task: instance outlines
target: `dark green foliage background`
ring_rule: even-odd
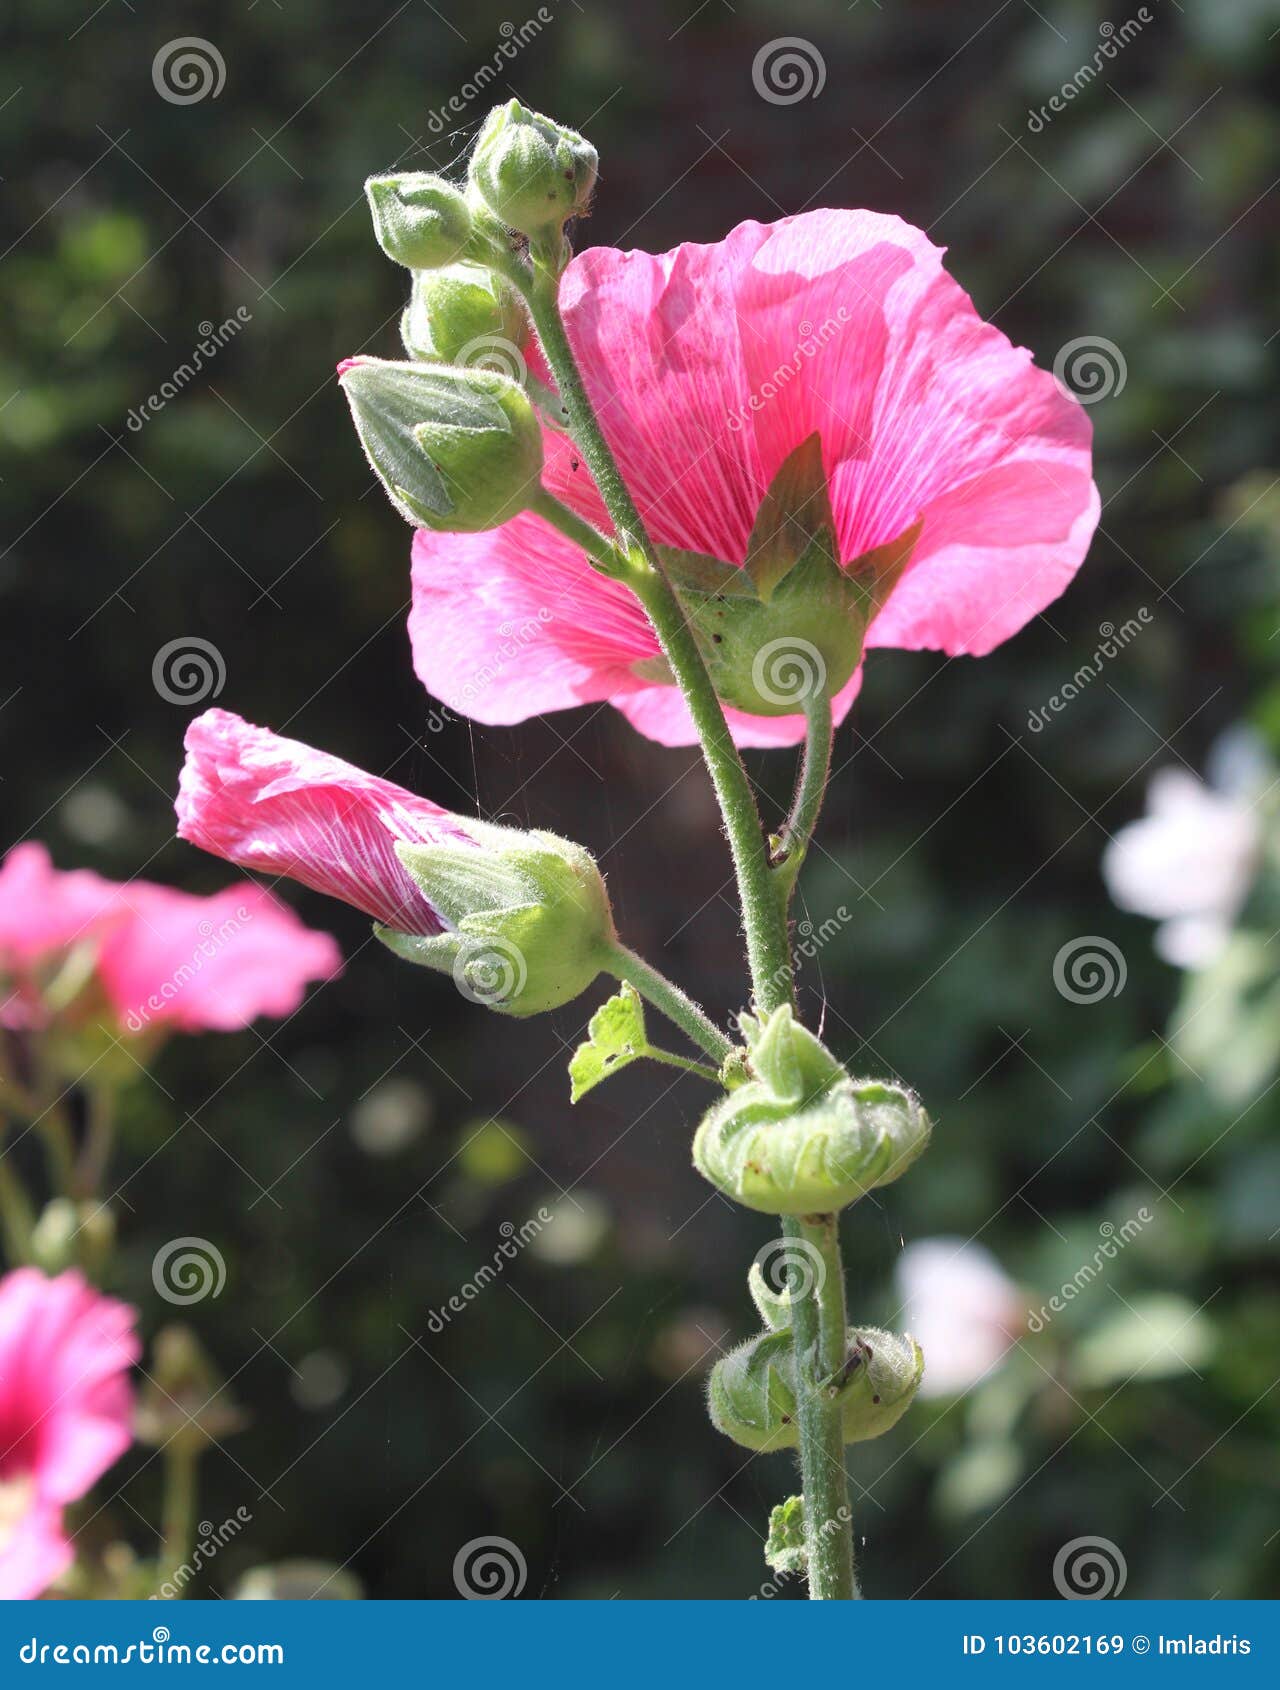
[[[850,914],[804,974],[805,1006],[858,1068],[908,1077],[938,1115],[936,1146],[907,1179],[845,1219],[853,1307],[862,1320],[893,1318],[892,1264],[904,1237],[979,1234],[1038,1305],[1093,1254],[1100,1226],[1150,1206],[1156,1222],[1003,1376],[1026,1391],[916,1409],[890,1437],[853,1453],[869,1595],[1049,1596],[1058,1546],[1094,1533],[1122,1547],[1130,1596],[1276,1595],[1280,1170],[1273,1063],[1247,1096],[1226,1102],[1161,1046],[1181,982],[1152,956],[1150,926],[1111,907],[1098,874],[1107,834],[1139,813],[1151,770],[1180,757],[1198,769],[1215,734],[1245,714],[1280,739],[1275,508],[1277,279],[1277,7],[1262,0],[1148,0],[1152,21],[1040,135],[1026,121],[1125,18],[1099,3],[693,0],[569,0],[492,88],[585,127],[604,159],[597,209],[578,241],[662,248],[820,203],[892,210],[929,229],[981,309],[1046,364],[1074,336],[1106,336],[1123,350],[1128,384],[1093,409],[1104,526],[1076,586],[1049,614],[985,662],[877,652],[840,752],[823,841],[803,886],[806,920]],[[743,1004],[742,966],[717,820],[694,758],[642,742],[607,708],[484,732],[438,716],[412,676],[404,627],[409,536],[369,481],[330,372],[344,354],[394,351],[402,279],[371,244],[360,183],[393,162],[448,167],[490,100],[468,106],[460,134],[433,135],[426,117],[494,54],[510,0],[149,5],[10,0],[3,23],[0,315],[0,701],[0,844],[42,836],[60,862],[213,890],[227,872],[171,838],[171,803],[186,715],[152,689],[152,655],[184,633],[213,641],[227,660],[223,704],[458,806],[565,831],[601,854],[626,936],[725,1015]],[[354,913],[299,893],[294,904],[341,937],[350,965],[284,1027],[173,1043],[128,1099],[118,1288],[159,1324],[150,1258],[175,1233],[215,1240],[230,1264],[226,1291],[188,1311],[252,1419],[204,1468],[203,1519],[254,1514],[200,1587],[227,1593],[245,1566],[301,1554],[348,1562],[372,1596],[451,1595],[454,1552],[483,1533],[510,1537],[528,1558],[527,1596],[751,1595],[765,1579],[759,1541],[770,1506],[795,1487],[785,1457],[747,1459],[707,1425],[698,1384],[708,1340],[751,1330],[744,1270],[771,1227],[712,1198],[687,1162],[701,1086],[632,1070],[569,1113],[565,1063],[590,1005],[518,1026],[471,1009],[444,982],[393,963]],[[1084,1337],[1154,1292],[1185,1298],[1211,1343],[1194,1372],[1089,1385],[1073,1360]],[[563,1265],[527,1253],[437,1336],[425,1320],[559,1187],[608,1221],[594,1249]],[[393,1156],[369,1155],[350,1132],[359,1099],[389,1078],[431,1094],[432,1128]],[[1091,1006],[1065,1002],[1051,980],[1058,947],[1084,933],[1110,937],[1128,959],[1126,989]],[[757,48],[796,33],[820,48],[828,77],[819,99],[772,107],[751,86]],[[220,97],[181,107],[156,96],[152,55],[182,34],[215,41],[228,67]],[[193,386],[135,432],[125,418],[239,305],[253,318]],[[1026,718],[1142,606],[1152,623],[1048,729],[1032,735]],[[141,1453],[123,1466],[111,1524],[146,1554],[159,1507],[158,1467]],[[293,1370],[320,1351],[339,1364],[346,1386],[326,1407],[302,1407]],[[751,766],[773,807],[786,800],[788,758],[754,756]]]

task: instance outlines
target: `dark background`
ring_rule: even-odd
[[[1215,1087],[1161,1043],[1182,982],[1152,955],[1150,924],[1112,908],[1098,872],[1108,834],[1140,813],[1150,772],[1181,759],[1197,770],[1217,733],[1245,716],[1278,741],[1276,431],[1278,6],[1259,0],[1149,0],[1150,22],[1040,134],[1027,120],[1137,8],[1078,3],[571,1],[441,136],[426,121],[536,7],[271,0],[210,6],[9,0],[0,55],[1,245],[0,846],[40,836],[59,861],[212,891],[228,872],[172,838],[171,806],[187,709],[156,694],[153,654],[179,635],[212,640],[227,665],[221,704],[459,807],[562,830],[600,854],[625,936],[725,1016],[745,994],[726,857],[694,757],[645,743],[606,707],[501,730],[443,723],[412,676],[405,630],[409,535],[370,483],[331,372],[342,355],[394,352],[403,278],[372,245],[360,185],[376,168],[451,166],[491,102],[512,94],[585,130],[603,157],[597,207],[577,242],[663,247],[820,204],[894,210],[931,232],[980,309],[1045,364],[1078,335],[1113,341],[1128,368],[1125,387],[1092,407],[1103,526],[1076,585],[1030,629],[982,663],[880,651],[838,746],[837,773],[800,913],[818,925],[842,904],[850,916],[803,974],[804,1005],[857,1068],[907,1076],[939,1118],[928,1158],[844,1223],[854,1317],[890,1322],[902,1239],[979,1235],[1038,1307],[1141,1204],[1157,1217],[1089,1292],[970,1398],[918,1405],[891,1436],[851,1452],[868,1595],[1049,1596],[1057,1548],[1088,1533],[1121,1546],[1132,1596],[1276,1595],[1280,1169],[1271,1057],[1240,1088]],[[713,1342],[752,1331],[744,1270],[773,1228],[709,1195],[687,1155],[704,1088],[635,1069],[569,1112],[565,1064],[590,1004],[518,1025],[466,1005],[445,981],[394,963],[355,913],[299,892],[294,905],[341,937],[349,967],[284,1026],[173,1042],[131,1093],[116,1165],[122,1244],[114,1285],[159,1325],[150,1259],[176,1233],[215,1240],[230,1265],[225,1292],[186,1311],[250,1417],[204,1464],[201,1518],[254,1515],[197,1588],[227,1594],[247,1566],[303,1555],[348,1565],[374,1597],[453,1594],[452,1558],[470,1538],[501,1534],[528,1559],[527,1596],[749,1596],[765,1579],[760,1540],[770,1506],[795,1486],[787,1457],[750,1458],[711,1430],[699,1398]],[[1093,933],[1123,948],[1128,984],[1093,1005],[1065,1001],[1051,979],[1060,945]],[[773,106],[752,88],[755,53],[780,34],[811,41],[827,67],[819,97]],[[184,106],[158,97],[152,56],[180,35],[212,40],[227,66],[221,94]],[[114,1472],[112,1524],[142,1554],[155,1550],[159,1467],[141,1451]],[[548,1199],[558,1222],[439,1335],[425,1321]],[[1146,606],[1151,624],[1047,730],[1026,723],[1116,626]],[[199,379],[135,432],[125,419],[238,306],[252,318]],[[1195,1367],[1144,1358],[1141,1309],[1172,1298],[1198,1332]],[[770,806],[786,801],[789,757],[749,759]],[[1229,1072],[1237,1020],[1224,1016],[1218,1053]],[[1112,1373],[1085,1347],[1103,1333]]]

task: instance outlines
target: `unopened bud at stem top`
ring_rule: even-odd
[[[482,200],[503,223],[536,241],[555,244],[566,220],[586,210],[596,180],[599,160],[595,148],[578,133],[525,108],[515,99],[491,112],[477,140],[470,167],[472,183]]]
[[[413,270],[429,270],[448,265],[460,259],[472,235],[472,216],[464,195],[445,179],[425,172],[371,177],[365,184],[376,235],[383,250],[393,261]]]

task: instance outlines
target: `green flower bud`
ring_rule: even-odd
[[[477,139],[470,166],[472,184],[483,201],[504,224],[531,238],[557,236],[566,220],[585,211],[596,181],[598,165],[597,151],[579,134],[525,108],[515,99],[491,111]]]
[[[377,238],[385,254],[395,262],[414,270],[430,270],[455,263],[462,255],[472,235],[472,216],[463,193],[440,176],[424,173],[370,177],[365,186]]]
[[[748,1449],[764,1452],[799,1447],[798,1389],[794,1348],[790,1330],[760,1334],[716,1361],[708,1385],[708,1406],[712,1421],[721,1432]],[[819,1387],[840,1404],[843,1442],[862,1442],[888,1431],[905,1414],[919,1384],[925,1361],[913,1339],[871,1328],[850,1328],[847,1333],[848,1357],[841,1379]]]
[[[524,831],[468,822],[467,830],[476,843],[397,844],[398,856],[447,926],[445,933],[415,937],[379,927],[374,931],[399,957],[451,973],[460,991],[471,1000],[520,1018],[562,1006],[586,991],[604,967],[616,934],[604,881],[594,860],[583,848],[550,833]]]
[[[451,532],[476,532],[496,527],[529,506],[538,489],[543,457],[541,429],[531,402],[518,384],[499,372],[359,358],[340,365],[340,377],[364,451],[397,509],[414,526]]]
[[[912,1092],[890,1081],[852,1080],[817,1039],[794,1021],[791,1009],[783,1005],[763,1026],[750,1016],[741,1017],[755,1078],[726,1096],[709,1111],[698,1128],[693,1147],[694,1163],[709,1181],[745,1206],[770,1214],[806,1215],[838,1211],[876,1187],[892,1182],[923,1152],[931,1131],[930,1119]]]
[[[410,304],[401,317],[401,338],[411,358],[440,360],[473,368],[495,369],[523,385],[526,369],[520,347],[529,332],[524,309],[515,290],[493,272],[471,263],[414,273]]]
[[[178,1450],[196,1455],[210,1443],[220,1443],[247,1423],[228,1387],[193,1331],[182,1323],[164,1326],[154,1337],[149,1369],[139,1393],[135,1414],[135,1433],[142,1442],[158,1447],[174,1446]]]

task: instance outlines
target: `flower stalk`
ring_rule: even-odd
[[[591,404],[558,308],[558,279],[550,270],[509,272],[522,290],[568,415],[570,431],[585,458],[616,529],[618,550],[631,561],[625,578],[644,607],[690,711],[720,807],[737,877],[754,1000],[762,1016],[794,1001],[794,974],[786,910],[822,804],[829,772],[833,729],[830,696],[821,686],[806,701],[808,733],[795,802],[772,862],[751,785],[695,638],[637,510]],[[839,1374],[845,1365],[846,1323],[843,1269],[835,1215],[809,1220],[784,1219],[784,1233],[820,1249],[825,1272],[817,1276],[794,1275],[792,1312],[799,1365],[800,1460],[804,1493],[810,1594],[813,1599],[849,1600],[857,1596],[840,1405],[818,1383]],[[715,1055],[685,1018],[691,1005],[670,1003],[670,982],[656,984],[639,958],[629,958],[626,978]],[[596,530],[581,522],[584,533],[570,533],[559,512],[550,513],[543,498],[541,512],[595,557]]]

